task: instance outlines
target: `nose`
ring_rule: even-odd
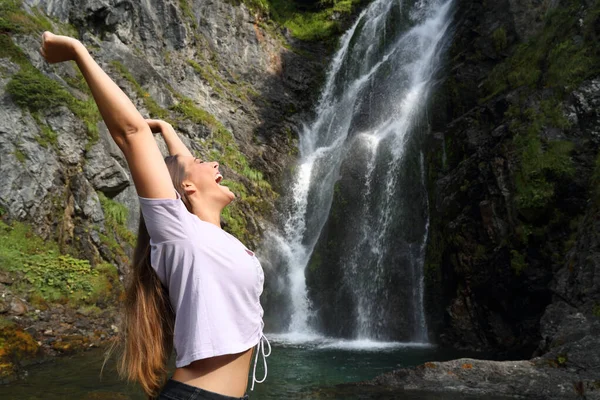
[[[218,168],[219,167],[219,163],[215,161],[214,162],[213,168]]]

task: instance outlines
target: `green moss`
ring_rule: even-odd
[[[28,333],[22,329],[14,325],[0,326],[0,379],[11,375],[14,373],[18,363],[24,359],[33,357],[38,354],[39,346],[35,339]]]
[[[188,60],[188,64],[201,76],[203,80],[207,82],[215,92],[221,96],[232,98],[234,97],[247,102],[250,96],[258,96],[258,92],[248,83],[237,84],[231,83],[223,79],[221,75],[217,70],[217,63],[215,58],[211,63],[206,63],[202,65],[193,60]]]
[[[11,96],[16,104],[33,112],[42,110],[51,109],[67,103],[73,98],[59,83],[47,77],[33,67],[28,66],[23,68],[13,76],[7,85],[7,91]]]
[[[600,70],[600,50],[597,45],[598,39],[595,27],[600,20],[600,3],[596,2],[586,13],[587,17],[581,22],[578,17],[581,5],[578,1],[571,0],[565,2],[548,13],[545,18],[545,25],[541,32],[525,43],[518,45],[511,56],[495,67],[489,75],[485,85],[486,95],[481,99],[482,103],[507,90],[525,87],[535,89],[552,87],[560,91],[570,91],[589,77],[597,75]],[[504,42],[501,32],[496,31],[492,36],[497,48]]]
[[[600,304],[596,304],[593,306],[592,313],[593,315],[600,318]]]
[[[24,65],[19,72],[13,75],[7,85],[6,89],[16,103],[21,107],[27,109],[34,114],[41,111],[52,110],[61,105],[65,105],[80,119],[85,123],[89,139],[88,144],[94,144],[98,139],[98,133],[97,124],[101,118],[93,99],[83,101],[75,98],[57,82],[47,77],[36,69],[29,65]]]
[[[505,50],[507,46],[507,41],[506,30],[502,27],[501,27],[497,29],[492,33],[492,40],[493,40],[496,51],[500,52]]]
[[[246,228],[247,223],[242,211],[237,203],[233,203],[228,206],[222,211],[221,216],[225,224],[226,230],[234,236],[238,238],[245,238],[247,242],[249,234]]]
[[[7,34],[0,34],[0,58],[7,58],[16,63],[20,65],[29,64],[29,61],[23,51],[19,47],[14,44],[11,37]]]
[[[568,122],[561,112],[559,103],[555,100],[541,101],[539,110],[529,108],[523,111],[517,106],[511,106],[505,115],[511,119],[510,129],[515,135],[513,141],[514,147],[520,154],[520,167],[516,177],[516,203],[521,212],[527,214],[536,213],[546,208],[554,198],[556,182],[573,176],[575,169],[570,155],[574,147],[573,143],[565,141],[542,141],[540,135],[542,128],[551,126],[563,129],[568,128]]]
[[[26,156],[20,149],[16,148],[15,149],[13,153],[14,155],[20,163],[24,163],[27,157]]]
[[[57,139],[58,135],[52,129],[52,128],[43,122],[40,117],[37,113],[33,113],[32,116],[40,129],[40,134],[36,137],[36,141],[42,146],[46,148],[50,146],[57,146]]]
[[[169,116],[167,110],[159,106],[156,102],[150,95],[147,91],[144,90],[141,86],[135,79],[124,65],[118,61],[114,61],[110,63],[120,74],[123,78],[127,80],[133,87],[135,91],[137,96],[143,101],[146,108],[152,117],[167,120]]]
[[[20,0],[0,0],[0,33],[6,33],[10,32],[19,33],[31,33],[38,32],[40,33],[46,30],[53,30],[52,25],[48,19],[36,8],[32,8],[33,15],[26,13],[21,7],[23,2]]]
[[[312,9],[301,8],[298,3],[287,0],[269,0],[268,11],[275,22],[288,28],[293,36],[298,39],[308,41],[313,41],[329,39],[340,33],[342,27],[340,21],[339,14],[351,14],[357,5],[361,3],[361,0],[325,0],[320,2]]]
[[[172,110],[177,112],[181,114],[184,118],[189,120],[195,123],[203,125],[210,128],[217,128],[219,125],[219,123],[213,115],[197,107],[191,99],[179,96],[179,103],[171,107]]]
[[[9,272],[15,279],[13,286],[17,292],[25,293],[29,296],[36,296],[50,302],[57,302],[79,304],[90,304],[102,298],[107,296],[106,287],[112,290],[111,277],[106,274],[107,266],[100,268],[92,268],[88,260],[83,260],[64,254],[60,254],[57,244],[51,241],[45,241],[33,233],[26,224],[16,222],[10,225],[0,221],[0,269]],[[109,267],[116,271],[115,267]]]
[[[528,267],[528,265],[523,254],[518,251],[514,250],[511,250],[511,258],[510,256],[511,267],[517,276],[521,275],[524,270]]]
[[[107,233],[122,239],[132,247],[135,246],[137,238],[132,232],[128,230],[126,226],[128,215],[128,211],[125,206],[107,197],[100,191],[98,195],[105,219],[105,226],[108,232]]]
[[[317,250],[316,250],[312,253],[308,266],[309,271],[313,273],[317,271],[321,265],[322,263],[321,255],[319,251]]]
[[[180,8],[184,15],[189,21],[191,25],[193,28],[197,28],[197,25],[196,21],[195,16],[189,3],[188,0],[179,0],[179,4]]]

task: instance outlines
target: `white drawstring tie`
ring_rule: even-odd
[[[253,372],[253,379],[251,387],[251,391],[253,391],[254,383],[262,383],[266,380],[267,376],[267,363],[266,359],[271,353],[271,348],[270,344],[268,340],[264,334],[262,334],[258,344],[256,354]],[[261,381],[256,379],[256,370],[259,353],[262,353],[264,365],[265,373],[264,377]],[[267,342],[268,348],[268,353],[265,354],[265,348],[263,340]]]

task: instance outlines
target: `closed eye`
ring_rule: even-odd
[[[204,161],[198,158],[195,158],[194,161],[195,163],[199,163],[199,164],[204,162]]]

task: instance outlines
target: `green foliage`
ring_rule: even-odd
[[[0,58],[8,58],[12,61],[20,65],[30,64],[25,54],[19,47],[15,45],[11,38],[8,34],[0,34]]]
[[[268,11],[275,22],[288,28],[293,36],[298,39],[308,41],[313,41],[329,39],[340,33],[341,27],[339,14],[348,14],[352,13],[354,9],[363,0],[329,0],[321,1],[315,9],[311,10],[301,9],[297,2],[286,0],[268,0]],[[265,3],[265,1],[260,1],[260,3]]]
[[[112,224],[122,225],[126,223],[128,215],[128,211],[125,206],[113,200],[108,198],[100,191],[98,195],[103,210],[106,221],[108,221]]]
[[[520,276],[522,272],[526,269],[528,265],[523,254],[515,250],[511,250],[511,255],[510,259],[511,263],[511,267],[517,276]]]
[[[168,112],[164,108],[160,107],[147,91],[144,90],[141,86],[135,79],[124,65],[118,61],[110,62],[116,70],[120,73],[122,77],[132,84],[137,96],[143,100],[145,106],[152,117],[160,119],[168,119]]]
[[[195,16],[189,3],[188,0],[179,0],[179,5],[185,17],[187,17],[190,21],[191,25],[193,28],[197,28],[197,24],[195,18]]]
[[[245,241],[249,238],[249,234],[247,230],[247,224],[246,219],[241,209],[238,204],[234,203],[222,209],[221,217],[225,223],[225,229],[234,236],[241,239]]]
[[[172,110],[177,112],[183,115],[187,119],[195,123],[203,125],[210,128],[214,128],[218,127],[219,123],[213,115],[197,107],[191,99],[179,96],[179,103],[171,107]]]
[[[57,143],[57,134],[53,131],[51,127],[42,122],[40,117],[37,113],[33,113],[32,116],[40,129],[40,134],[36,137],[36,141],[42,146],[46,148],[49,146],[55,146]]]
[[[88,261],[75,258],[69,255],[60,254],[56,243],[44,240],[35,235],[27,225],[16,222],[10,225],[0,221],[0,268],[16,276],[15,286],[18,291],[25,292],[32,296],[36,296],[50,302],[71,302],[75,304],[85,303],[92,304],[107,294],[106,290],[111,290],[112,286],[110,279],[115,279],[116,269],[112,266],[106,264],[93,269]]]
[[[507,46],[507,41],[506,30],[502,27],[501,27],[497,29],[492,33],[492,40],[493,40],[496,51],[500,52],[505,50]]]
[[[545,26],[539,34],[531,38],[528,42],[518,45],[511,56],[496,66],[490,74],[485,85],[487,96],[480,101],[484,102],[505,91],[523,87],[537,88],[548,87],[555,88],[560,91],[572,89],[588,77],[597,75],[600,70],[600,50],[597,45],[598,39],[595,27],[600,21],[600,3],[596,2],[587,12],[587,17],[581,23],[577,17],[580,10],[580,2],[571,0],[549,12],[545,19]],[[497,48],[503,43],[501,32],[496,31],[492,36]]]
[[[568,361],[568,356],[565,354],[559,354],[558,356],[557,354],[556,362],[558,366],[565,366]]]
[[[20,149],[16,148],[15,149],[13,153],[14,155],[20,163],[24,163],[26,159],[26,156]]]
[[[95,143],[98,139],[98,133],[97,124],[101,118],[93,99],[91,98],[86,101],[79,100],[74,97],[57,82],[47,77],[31,65],[23,65],[20,71],[13,75],[7,85],[6,89],[13,99],[20,107],[28,109],[33,114],[46,110],[51,110],[61,105],[65,105],[79,118],[85,123],[89,139],[88,145]],[[46,131],[41,134],[50,134]]]
[[[511,119],[510,130],[515,133],[513,144],[520,153],[520,168],[516,178],[516,199],[517,207],[523,212],[539,211],[548,206],[554,197],[556,181],[571,177],[575,171],[570,155],[574,147],[574,143],[563,141],[551,141],[543,142],[539,135],[544,126],[552,126],[564,129],[568,126],[568,122],[561,112],[559,102],[548,100],[540,102],[540,110],[529,108],[522,112],[518,106],[511,106],[507,112],[507,116]]]
[[[11,96],[16,104],[33,112],[47,109],[51,109],[61,105],[65,105],[73,98],[59,83],[47,77],[33,67],[23,67],[20,71],[13,75],[7,86],[7,91]]]
[[[311,256],[308,266],[309,271],[314,273],[318,270],[322,263],[322,258],[320,252],[316,249]]]
[[[132,247],[134,247],[136,243],[136,237],[132,232],[127,229],[126,224],[128,216],[128,209],[123,205],[105,196],[102,192],[98,192],[98,195],[105,219],[105,226],[108,232],[107,233],[113,237],[117,237],[123,240]],[[109,240],[110,236],[106,236],[108,242],[112,243],[115,239]],[[122,251],[117,251],[117,253],[121,253]]]
[[[242,0],[245,5],[251,10],[255,12],[257,12],[265,14],[269,12],[269,1],[267,0]]]
[[[3,34],[10,32],[24,34],[38,32],[40,33],[46,30],[52,30],[52,25],[48,19],[36,8],[32,9],[34,15],[29,14],[21,9],[22,4],[22,0],[0,0],[0,33]]]
[[[257,96],[260,94],[248,83],[240,83],[242,84],[232,83],[223,79],[221,75],[216,70],[216,61],[212,61],[212,65],[208,63],[201,65],[195,61],[190,59],[188,63],[202,78],[205,81],[212,87],[215,92],[221,96],[236,97],[244,101],[248,101],[249,96]]]

